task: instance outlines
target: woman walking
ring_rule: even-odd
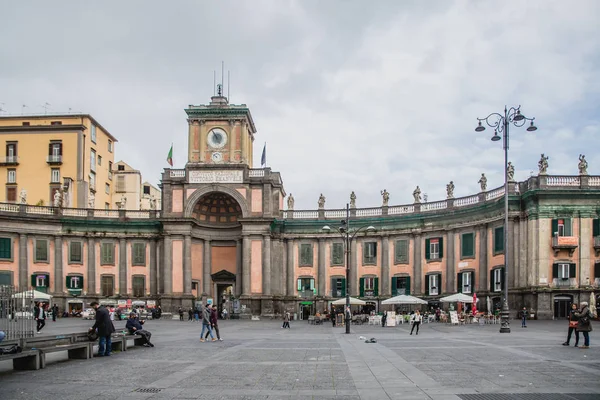
[[[577,313],[577,305],[578,304],[574,303],[572,304],[572,308],[570,311],[568,321],[569,319],[569,324],[567,341],[563,343],[563,346],[569,346],[570,340],[573,332],[575,332],[575,343],[574,347],[578,347],[579,337],[579,333],[576,328],[578,324],[577,319],[574,314]]]
[[[580,312],[574,314],[577,319],[578,319],[577,326],[576,330],[583,333],[584,339],[584,345],[579,348],[584,349],[589,348],[589,332],[592,332],[591,319],[592,315],[591,314],[587,302],[581,302],[581,308]]]
[[[290,313],[285,311],[283,320],[283,324],[282,328],[288,328],[289,330],[290,326],[289,322],[290,320]]]
[[[419,310],[416,310],[414,314],[413,314],[411,318],[412,324],[410,335],[412,335],[415,328],[416,326],[416,335],[418,335],[419,331],[419,327],[422,321],[422,317]]]

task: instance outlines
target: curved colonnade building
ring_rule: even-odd
[[[492,298],[494,304],[499,304],[504,284],[508,284],[510,310],[526,307],[542,319],[565,316],[570,301],[588,300],[591,291],[600,284],[600,227],[599,222],[600,176],[533,176],[523,182],[509,183],[509,257],[511,261],[508,282],[504,282],[504,187],[466,197],[407,205],[351,209],[351,228],[373,224],[377,232],[360,232],[351,244],[350,277],[346,283],[343,240],[335,230],[325,233],[322,226],[338,227],[347,210],[284,210],[285,192],[280,174],[268,168],[252,170],[252,144],[256,130],[248,106],[228,104],[226,97],[215,96],[209,105],[191,106],[187,110],[189,126],[188,162],[185,169],[167,169],[162,173],[162,211],[104,210],[47,207],[10,203],[0,204],[0,276],[3,282],[53,293],[55,302],[68,309],[97,300],[111,304],[154,301],[166,310],[192,306],[194,300],[212,300],[242,315],[279,315],[286,311],[300,314],[326,310],[332,300],[345,296],[346,290],[378,309],[381,300],[406,292],[434,302],[442,296],[459,292]]]

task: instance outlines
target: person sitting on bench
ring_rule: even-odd
[[[137,314],[135,312],[131,312],[126,324],[126,328],[130,334],[138,335],[142,336],[145,340],[144,347],[154,347],[154,345],[150,342],[151,334],[149,331],[143,329],[142,324],[137,318]]]

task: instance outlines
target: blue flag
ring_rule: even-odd
[[[261,159],[261,166],[266,166],[266,142],[263,148]]]

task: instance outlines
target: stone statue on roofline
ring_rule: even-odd
[[[350,197],[350,208],[356,208],[356,196],[354,191],[352,191]]]
[[[548,159],[550,158],[543,153],[542,152],[541,157],[538,163],[539,171],[539,175],[545,175],[547,174],[548,164]]]
[[[126,208],[127,199],[126,199],[125,195],[123,195],[119,204],[119,209],[125,210]]]
[[[579,157],[578,170],[579,168],[579,175],[588,175],[587,168],[588,168],[588,164],[586,160],[585,159],[585,155],[580,154]]]
[[[90,191],[88,198],[88,208],[93,209],[95,208],[95,197],[94,193]]]
[[[485,192],[487,189],[487,179],[484,173],[482,173],[481,176],[480,180],[477,182],[480,184],[481,192]]]
[[[389,206],[388,205],[390,195],[389,194],[385,188],[382,192],[381,190],[381,194],[383,198],[383,202],[382,206],[385,207]]]
[[[446,187],[447,193],[447,199],[453,199],[454,197],[454,192],[455,186],[452,180]]]
[[[321,193],[318,201],[318,205],[319,209],[324,209],[326,199],[324,195]]]
[[[24,189],[23,188],[20,192],[20,198],[19,200],[20,204],[27,204],[27,191]]]
[[[290,193],[287,200],[287,206],[288,210],[293,210],[294,208],[295,199],[294,198],[292,194],[293,193]]]
[[[418,185],[415,190],[413,192],[414,202],[415,204],[420,203],[421,203],[421,190]]]
[[[513,162],[508,162],[507,169],[507,179],[509,182],[513,182],[514,180],[514,167],[512,163]]]
[[[62,195],[59,189],[54,192],[53,201],[53,206],[56,207],[61,207],[62,203]]]

